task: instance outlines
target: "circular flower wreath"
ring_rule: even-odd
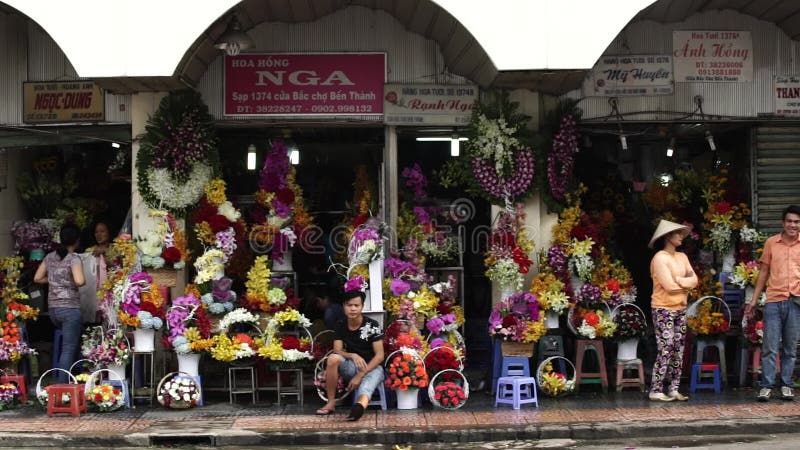
[[[137,179],[139,193],[150,207],[167,210],[178,217],[183,217],[202,197],[206,183],[212,179],[218,167],[217,139],[213,127],[213,118],[197,92],[190,89],[171,93],[162,100],[156,113],[149,119],[137,156]]]
[[[560,130],[553,140],[553,145],[552,150],[548,156],[547,163],[548,180],[550,185],[550,193],[553,198],[558,201],[564,201],[572,175],[574,164],[574,156],[578,151],[578,132],[576,123],[572,115],[567,115],[563,117]]]

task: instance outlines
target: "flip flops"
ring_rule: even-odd
[[[317,415],[329,415],[333,413],[334,411],[333,409],[329,409],[322,407],[324,408],[317,409],[316,412]]]

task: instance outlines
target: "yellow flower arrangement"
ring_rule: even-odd
[[[205,195],[209,203],[215,206],[218,206],[226,201],[227,201],[226,192],[226,184],[224,180],[218,178],[212,180],[208,182],[204,188]]]
[[[723,307],[720,301],[716,301],[709,298],[701,301],[692,315],[687,315],[687,324],[692,331],[699,336],[715,336],[729,331],[730,325],[727,317],[722,311]]]
[[[566,375],[558,372],[555,372],[553,367],[552,362],[548,362],[542,369],[542,375],[540,376],[539,385],[540,389],[546,394],[552,396],[556,396],[570,392],[574,389],[574,379],[568,379]]]
[[[576,205],[564,209],[559,216],[558,222],[553,226],[552,231],[553,241],[554,245],[568,245],[571,241],[571,230],[580,222],[580,218],[582,213],[580,205]]]
[[[268,303],[269,284],[271,272],[269,268],[269,260],[267,255],[261,255],[256,258],[251,269],[248,271],[246,285],[246,297],[250,303],[259,304]]]
[[[544,323],[544,315],[540,313],[540,319],[537,321],[527,321],[527,327],[523,333],[523,343],[533,343],[538,342],[539,339],[546,334],[548,330]]]

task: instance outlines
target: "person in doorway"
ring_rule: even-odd
[[[792,205],[783,210],[782,232],[767,239],[759,263],[759,273],[752,297],[745,308],[745,314],[750,316],[766,286],[766,303],[763,316],[763,339],[761,361],[762,373],[757,400],[764,402],[768,401],[776,384],[776,357],[780,348],[780,371],[781,399],[793,401],[792,376],[795,368],[796,348],[798,337],[797,304],[800,300],[800,243],[797,238],[800,228],[800,206]]]
[[[650,271],[653,282],[653,293],[651,299],[652,312],[657,348],[657,353],[652,372],[652,381],[648,398],[653,401],[685,401],[689,398],[678,391],[681,376],[686,335],[686,310],[689,290],[698,285],[698,280],[685,253],[676,250],[691,230],[686,226],[661,219],[647,247],[658,249],[651,261]],[[667,394],[663,393],[666,384],[668,388]]]
[[[51,321],[62,333],[62,340],[58,362],[58,368],[68,371],[76,359],[80,345],[82,322],[80,306],[79,288],[85,284],[85,279],[80,257],[74,252],[79,245],[80,229],[72,224],[65,224],[60,231],[60,243],[56,250],[48,254],[38,268],[34,276],[34,282],[41,284],[48,284],[48,310]],[[58,378],[62,382],[67,382],[66,373],[61,373]]]
[[[366,294],[361,291],[349,291],[344,294],[344,308],[345,318],[339,321],[334,331],[333,353],[328,356],[326,367],[326,383],[327,403],[315,412],[319,415],[328,415],[335,411],[336,390],[340,374],[347,385],[347,390],[355,390],[354,402],[346,421],[356,421],[361,418],[375,390],[384,379],[384,370],[382,364],[384,358],[383,333],[379,324],[374,320],[362,314]]]
[[[105,255],[111,244],[111,233],[110,228],[106,222],[102,221],[99,221],[94,224],[93,233],[95,243],[96,244],[86,249],[86,253],[90,253],[97,259],[97,289],[101,288],[107,276],[107,263]]]

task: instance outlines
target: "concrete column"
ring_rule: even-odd
[[[381,206],[383,211],[383,220],[389,225],[390,230],[396,230],[398,220],[399,202],[398,189],[399,191],[398,172],[398,150],[396,126],[387,126],[385,129],[385,139],[383,159],[383,180],[382,193],[383,201]],[[391,233],[389,245],[393,248],[397,246],[397,236],[395,231]]]

